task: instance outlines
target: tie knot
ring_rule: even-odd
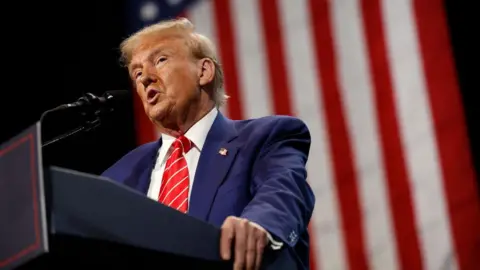
[[[178,148],[182,149],[184,153],[188,153],[188,152],[192,147],[192,143],[189,139],[184,136],[180,136],[174,141],[173,146],[174,149]]]

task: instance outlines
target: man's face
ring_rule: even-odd
[[[197,71],[197,65],[183,39],[178,37],[152,35],[142,38],[140,47],[133,51],[132,60],[129,66],[129,74],[135,85],[137,93],[141,99],[146,113],[148,117],[162,127],[167,127],[174,124],[177,119],[182,117],[192,103],[199,99],[200,93],[198,85],[199,75]]]

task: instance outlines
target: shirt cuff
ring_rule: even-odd
[[[271,234],[258,224],[253,222],[250,222],[251,224],[260,229],[266,231],[267,235],[267,238],[269,242],[270,247],[274,250],[278,250],[282,248],[283,244],[283,242],[275,240],[271,235]]]

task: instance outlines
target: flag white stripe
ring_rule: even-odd
[[[343,98],[346,121],[351,139],[354,164],[357,172],[358,188],[361,210],[364,223],[366,251],[371,269],[396,269],[397,262],[394,235],[387,197],[386,176],[384,171],[379,142],[378,127],[371,76],[369,72],[368,52],[366,46],[363,27],[362,14],[358,0],[347,0],[343,1],[332,1],[332,22],[338,62],[340,91]]]
[[[197,32],[207,37],[211,40],[213,44],[216,48],[218,60],[222,63],[222,60],[218,49],[219,44],[216,31],[215,29],[213,7],[213,1],[197,1],[193,7],[188,10],[187,15],[189,19],[195,26]],[[228,101],[225,105],[220,108],[220,110],[224,115],[228,116]]]
[[[332,168],[328,144],[328,137],[320,92],[320,79],[317,75],[311,27],[308,9],[306,0],[293,1],[289,0],[282,0],[278,3],[283,32],[284,41],[289,79],[291,86],[292,107],[298,117],[305,121],[311,133],[312,141],[308,165],[308,180],[316,196],[316,203],[312,220],[314,240],[317,247],[316,255],[320,269],[347,269],[345,257],[343,235],[339,221],[339,207],[331,172]]]
[[[417,219],[417,227],[423,256],[424,254],[425,269],[442,269],[443,262],[450,260],[454,268],[458,268],[455,258],[449,258],[453,254],[450,229],[443,188],[443,183],[436,144],[426,86],[419,48],[412,1],[383,0],[382,4],[385,26],[386,41],[392,68],[393,81],[402,136],[408,170],[411,181],[415,212]]]
[[[232,23],[233,33],[236,39],[237,57],[238,68],[239,90],[243,100],[244,118],[260,117],[273,114],[268,79],[268,72],[265,59],[266,55],[260,17],[260,12],[258,8],[258,0],[232,0],[230,5],[232,17]]]
[[[194,7],[189,9],[186,13],[189,19],[195,26],[197,32],[209,38],[215,46],[218,46],[218,41],[213,20],[214,16],[213,17],[213,12],[212,1],[197,1]]]

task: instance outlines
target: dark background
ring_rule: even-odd
[[[42,112],[61,104],[75,101],[84,93],[89,92],[99,95],[109,90],[130,89],[126,71],[119,65],[118,45],[127,35],[125,0],[103,0],[99,1],[65,1],[60,4],[47,1],[26,3],[21,1],[2,4],[1,15],[2,43],[2,83],[0,97],[0,141],[1,143],[37,121]],[[51,164],[96,174],[100,173],[124,154],[136,146],[134,129],[132,104],[129,103],[94,132],[79,135],[44,148],[46,160]],[[466,116],[470,141],[476,170],[480,172],[480,135],[478,129],[478,100],[474,93],[480,89],[478,81],[474,73],[479,73],[476,64],[478,57],[478,47],[474,44],[478,30],[479,20],[472,1],[449,0],[445,2],[453,50]],[[67,126],[67,120],[53,116],[47,119],[49,131],[60,132]]]

